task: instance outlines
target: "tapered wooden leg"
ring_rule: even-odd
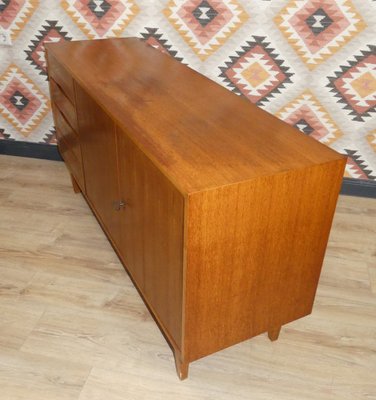
[[[271,341],[274,341],[278,339],[280,333],[281,327],[280,325],[279,327],[270,329],[268,332],[268,336]]]
[[[181,361],[180,354],[176,351],[174,352],[175,362],[177,374],[180,380],[183,380],[187,378],[188,376],[189,363]]]
[[[71,173],[70,176],[74,192],[75,193],[80,193],[81,191],[81,190],[75,179]]]

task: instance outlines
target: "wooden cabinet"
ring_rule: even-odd
[[[109,39],[96,41],[67,42],[47,45],[51,95],[59,147],[69,169],[75,189],[80,189],[90,205],[147,305],[174,351],[177,370],[181,380],[188,375],[188,363],[264,332],[273,340],[277,339],[281,326],[311,312],[345,164],[345,157],[322,145],[253,105],[137,39]]]

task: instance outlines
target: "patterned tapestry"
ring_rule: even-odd
[[[376,180],[376,45],[376,0],[82,0],[0,0],[0,40],[10,39],[10,46],[0,45],[0,139],[56,144],[50,108],[44,51],[44,43],[71,40],[136,36],[194,69],[299,129],[303,133],[349,156],[345,176],[360,179]]]

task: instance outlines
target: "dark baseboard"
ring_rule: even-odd
[[[6,140],[0,140],[0,154],[10,155],[42,159],[62,161],[62,159],[58,150],[57,146],[46,144],[25,142]],[[364,180],[358,179],[344,178],[341,189],[341,194],[354,196],[376,198],[376,181]]]
[[[363,197],[376,198],[376,181],[357,179],[348,178],[344,178],[343,181],[340,194],[347,195]]]
[[[60,154],[56,145],[45,144],[41,143],[33,143],[20,141],[6,140],[0,140],[0,154],[17,156],[33,158],[51,160],[62,161]]]

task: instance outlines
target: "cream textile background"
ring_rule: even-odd
[[[53,125],[48,99],[43,44],[50,41],[90,39],[118,36],[138,36],[240,95],[246,96],[251,101],[320,141],[349,156],[346,176],[361,179],[376,180],[376,57],[375,48],[376,26],[376,1],[371,0],[173,0],[0,0],[0,25],[11,37],[12,47],[0,46],[0,139],[48,143],[55,144]]]

